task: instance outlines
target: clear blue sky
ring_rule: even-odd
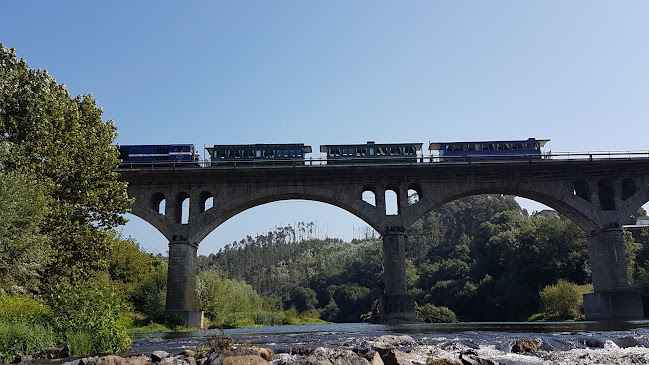
[[[387,142],[551,138],[551,151],[648,150],[647,136],[649,111],[649,2],[645,1],[281,1],[24,1],[6,0],[1,3],[0,42],[12,48],[34,68],[46,69],[74,95],[92,93],[104,111],[104,119],[112,119],[119,128],[118,144],[193,143],[199,146],[216,144],[304,142],[315,147],[328,143]],[[229,242],[288,223],[315,221],[330,235],[350,239],[363,222],[337,208],[310,202],[280,202],[248,210],[217,229],[202,243],[198,253],[214,252]],[[167,244],[158,232],[133,216],[125,231],[150,251],[165,253]]]

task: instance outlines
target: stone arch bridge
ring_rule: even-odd
[[[644,317],[640,293],[630,289],[626,268],[625,250],[622,239],[622,225],[629,224],[630,216],[649,199],[649,158],[603,159],[510,161],[396,164],[194,167],[162,167],[118,170],[122,180],[128,182],[128,194],[133,198],[132,213],[153,225],[169,240],[169,259],[167,309],[176,312],[190,325],[197,325],[203,313],[195,311],[196,248],[210,232],[228,219],[245,210],[266,203],[290,199],[312,200],[335,205],[359,217],[380,233],[383,241],[384,289],[379,308],[381,320],[414,320],[414,301],[406,292],[405,257],[405,230],[426,213],[435,207],[465,196],[490,193],[515,195],[537,201],[551,207],[575,222],[587,234],[594,293],[585,295],[584,304],[587,319],[636,319]],[[396,192],[397,215],[386,215],[385,191]],[[189,219],[182,218],[182,205],[189,198]],[[374,194],[374,205],[362,199],[364,194]],[[407,198],[414,191],[420,199],[413,203]],[[163,200],[165,209],[162,215],[159,209]],[[207,200],[212,200],[212,206],[206,205]]]

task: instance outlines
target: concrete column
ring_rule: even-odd
[[[584,309],[587,320],[643,319],[644,315],[640,292],[631,290],[628,281],[627,267],[625,249],[623,242],[623,234],[621,229],[612,229],[592,234],[588,237],[589,247],[589,259],[591,266],[594,293],[584,295]]]
[[[384,322],[394,322],[415,321],[415,315],[414,298],[407,294],[406,271],[405,242],[405,235],[402,229],[390,229],[383,236],[383,240],[384,292],[381,297],[379,303],[379,321]]]
[[[202,328],[203,315],[203,311],[195,311],[195,305],[197,245],[182,241],[176,241],[169,244],[169,257],[167,287],[166,305],[166,309],[180,318],[189,327],[195,327]]]
[[[386,294],[403,294],[407,292],[406,275],[405,239],[404,232],[395,231],[383,235],[383,256],[384,278],[384,290]]]
[[[626,260],[625,248],[623,242],[623,233],[621,229],[612,229],[589,235],[588,239],[589,247],[588,246],[589,260],[591,265],[593,285],[595,292],[616,290],[628,290],[629,288]]]

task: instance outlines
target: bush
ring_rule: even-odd
[[[52,324],[63,340],[71,345],[71,352],[76,355],[85,355],[89,353],[101,353],[122,351],[129,347],[131,343],[120,317],[126,310],[124,299],[121,293],[113,288],[108,278],[100,277],[83,282],[74,284],[66,283],[57,284],[49,296],[50,307],[52,308]],[[91,344],[87,344],[88,339],[84,333],[91,333]]]
[[[51,315],[51,310],[43,301],[37,298],[26,296],[14,296],[0,295],[0,322],[8,323],[23,324],[45,324],[48,322]]]
[[[204,271],[198,274],[196,294],[197,308],[204,311],[209,320],[216,325],[224,324],[231,314],[242,313],[248,313],[261,311],[263,300],[254,290],[251,286],[242,281],[232,280],[228,279],[221,274],[215,271]]]
[[[435,306],[431,304],[426,304],[422,306],[416,306],[416,316],[417,320],[422,321],[429,323],[454,323],[458,322],[457,316],[452,310],[447,307],[441,306]]]
[[[56,337],[52,329],[43,325],[38,324],[16,323],[4,323],[0,322],[0,363],[9,363],[23,355],[37,355],[42,348],[56,346]]]
[[[582,286],[560,279],[557,284],[544,287],[539,294],[541,302],[541,312],[530,317],[528,321],[541,320],[580,320],[584,318],[583,312],[583,294],[592,291],[592,286]]]

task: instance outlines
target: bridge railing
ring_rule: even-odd
[[[643,158],[649,158],[649,150],[645,151],[603,151],[581,152],[549,152],[541,154],[517,154],[469,155],[449,156],[433,154],[425,155],[420,155],[416,157],[385,157],[332,159],[320,158],[307,158],[303,160],[295,159],[244,159],[232,161],[220,161],[202,160],[191,162],[186,161],[124,162],[119,166],[122,171],[130,169],[137,170],[158,169],[162,168],[183,169],[200,167],[215,168],[228,168],[232,169],[257,167],[261,168],[317,166],[323,167],[342,166],[402,165],[416,165],[436,163],[451,163],[460,164],[483,163],[519,163],[523,162],[540,163],[550,160],[577,160],[581,161],[588,160],[638,159]]]

